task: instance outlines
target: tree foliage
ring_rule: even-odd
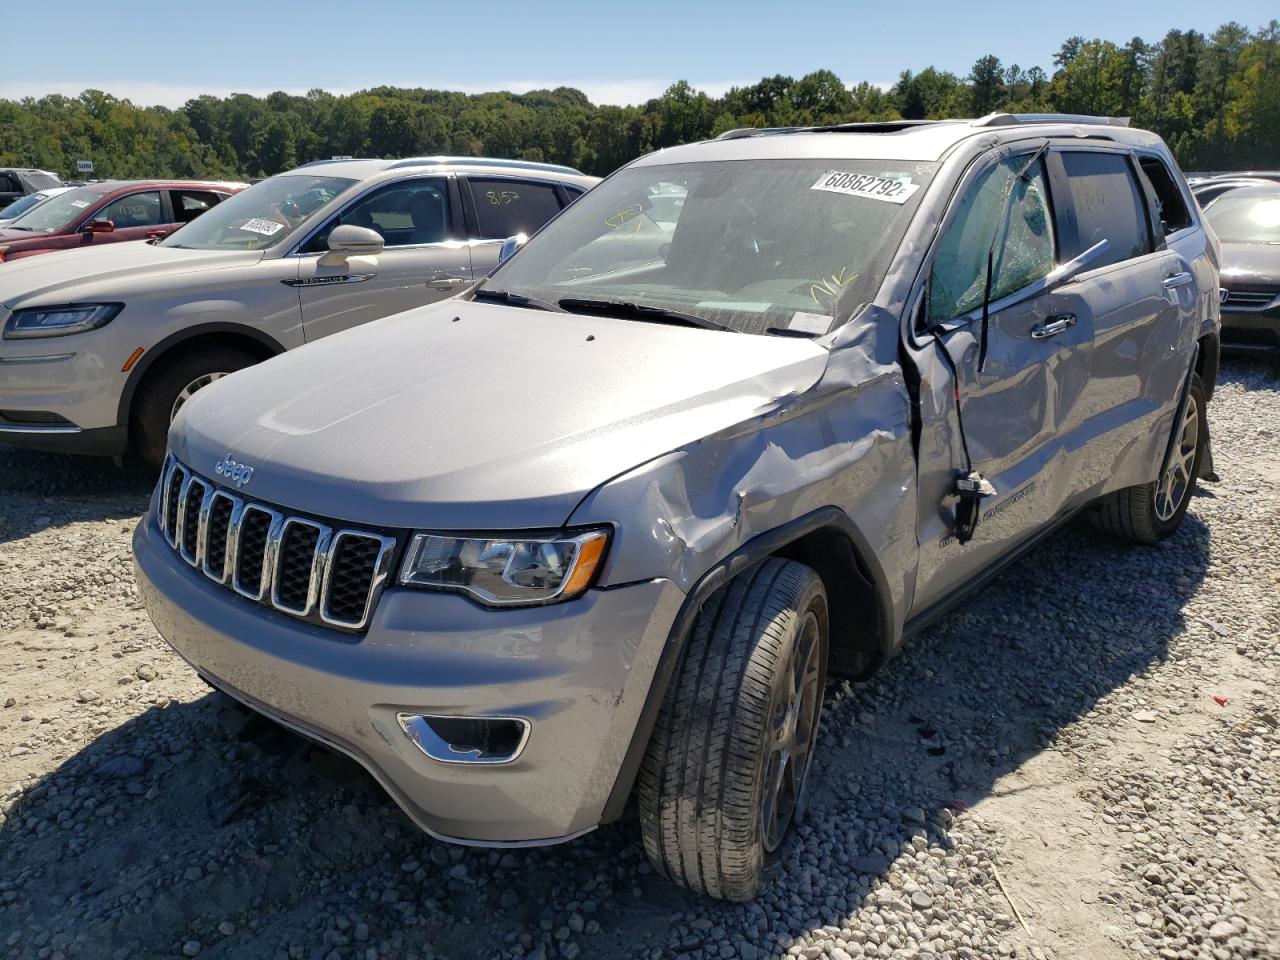
[[[93,159],[98,177],[254,177],[272,174],[313,159],[339,155],[383,157],[447,154],[513,157],[567,164],[601,176],[645,152],[742,128],[984,115],[993,111],[1077,113],[1122,116],[1163,136],[1186,169],[1215,169],[1280,166],[1280,20],[1254,31],[1231,21],[1209,35],[1175,29],[1153,44],[1136,37],[1124,45],[1078,36],[1065,39],[1053,59],[1054,72],[1005,64],[993,54],[979,58],[965,78],[934,68],[904,70],[889,90],[864,82],[849,86],[830,70],[820,70],[797,79],[779,74],[713,98],[682,80],[642,106],[594,106],[581,91],[564,87],[521,94],[499,92],[469,95],[451,91],[380,87],[340,96],[314,89],[302,96],[279,92],[260,98],[245,94],[196,97],[177,110],[139,106],[94,89],[72,98],[57,95],[0,102],[0,165],[36,166],[73,177],[76,159]]]

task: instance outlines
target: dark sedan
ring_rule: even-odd
[[[1222,292],[1222,348],[1256,351],[1280,351],[1280,183],[1237,188],[1220,195],[1205,208],[1204,215],[1222,242],[1221,285]]]

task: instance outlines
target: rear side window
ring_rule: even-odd
[[[223,198],[219,195],[211,191],[185,190],[170,191],[176,220],[181,223],[187,223],[214,206]]]
[[[1120,154],[1080,151],[1069,151],[1062,154],[1074,215],[1078,229],[1080,253],[1106,238],[1109,248],[1089,264],[1091,270],[1151,253],[1151,240],[1143,201],[1126,156]]]
[[[1156,157],[1141,157],[1138,162],[1144,174],[1150,183],[1156,198],[1159,218],[1162,222],[1165,236],[1191,226],[1191,217],[1173,174],[1162,160]]]
[[[504,239],[519,233],[532,234],[560,211],[560,205],[554,186],[550,184],[502,179],[469,178],[468,181],[476,209],[480,237],[486,239]]]
[[[16,176],[8,173],[0,173],[0,192],[22,192],[22,188]]]
[[[950,320],[981,306],[984,300],[989,251],[992,270],[991,300],[995,301],[1017,291],[1052,271],[1057,260],[1051,211],[1042,160],[1028,167],[1029,155],[1019,155],[1002,161],[983,174],[961,199],[957,213],[940,242],[932,264],[929,299],[929,320],[935,322]]]

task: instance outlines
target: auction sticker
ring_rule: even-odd
[[[909,178],[893,178],[829,170],[820,176],[810,189],[830,192],[899,204],[905,203],[919,188],[918,184],[911,183]]]
[[[285,225],[276,221],[264,218],[254,218],[247,221],[239,227],[239,229],[252,232],[266,236],[271,236],[283,229]]]

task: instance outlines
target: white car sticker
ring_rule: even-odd
[[[239,227],[239,229],[255,233],[266,236],[271,236],[283,229],[285,225],[276,221],[264,218],[254,218],[247,221]]]
[[[904,203],[919,189],[919,185],[911,183],[909,178],[894,178],[829,170],[820,176],[810,189],[824,191],[900,204]]]
[[[793,315],[788,325],[788,329],[819,335],[827,334],[832,319],[831,315],[824,315],[800,311],[796,311]]]
[[[90,205],[90,201],[86,200],[74,200],[70,202],[71,206],[78,208],[84,208]]]

